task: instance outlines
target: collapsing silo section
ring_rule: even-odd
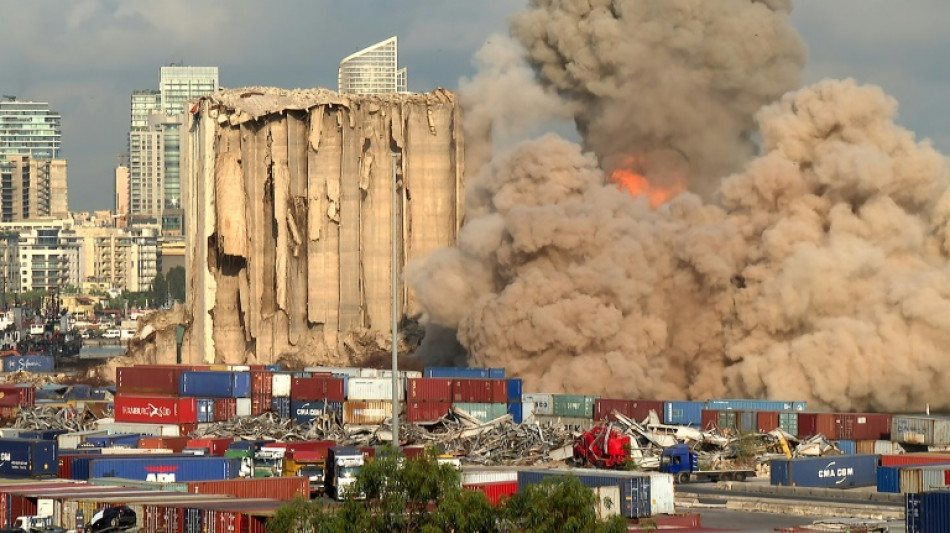
[[[292,90],[258,88],[221,91],[197,101],[182,144],[187,187],[188,312],[193,320],[186,335],[182,361],[247,364],[298,361],[314,364],[348,364],[372,352],[388,351],[392,316],[393,183],[397,184],[396,232],[398,276],[407,262],[454,243],[462,219],[463,181],[463,149],[460,108],[454,94],[441,89],[428,94],[344,95],[325,90]],[[399,318],[416,314],[412,299],[400,282],[398,298]]]

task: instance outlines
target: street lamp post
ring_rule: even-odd
[[[392,156],[392,193],[391,224],[392,256],[391,260],[392,308],[391,325],[392,367],[392,442],[394,447],[400,447],[399,432],[399,386],[400,382],[398,370],[398,253],[398,191],[397,174],[398,154],[394,152]]]

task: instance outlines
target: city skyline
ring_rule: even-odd
[[[90,0],[65,9],[53,2],[22,3],[0,0],[11,29],[0,36],[0,46],[13,52],[0,57],[0,92],[25,100],[45,102],[63,115],[63,157],[69,161],[70,211],[111,209],[114,171],[127,142],[132,90],[157,87],[158,68],[176,63],[219,66],[223,87],[272,86],[287,88],[336,87],[340,59],[394,35],[400,39],[400,66],[411,70],[410,91],[427,91],[442,87],[457,91],[460,80],[474,77],[473,56],[493,34],[507,34],[506,17],[521,10],[524,3],[493,0],[470,5],[406,2],[397,10],[387,10],[387,17],[373,17],[372,7],[329,2],[285,2],[273,7],[250,2],[209,2],[197,7],[179,1],[137,5]],[[852,77],[860,82],[879,84],[900,103],[899,123],[929,139],[944,153],[950,152],[950,138],[943,96],[949,83],[950,59],[939,53],[950,41],[940,27],[950,14],[950,5],[930,0],[919,2],[913,10],[885,1],[843,0],[832,4],[813,0],[796,2],[791,20],[809,46],[809,58],[802,82],[811,83],[826,77]],[[258,25],[258,20],[282,21],[278,24]],[[256,36],[252,39],[233,39],[240,34]],[[56,36],[42,40],[33,39],[36,35]]]

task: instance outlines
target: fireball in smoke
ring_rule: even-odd
[[[659,178],[655,176],[651,179],[643,170],[648,167],[648,163],[641,158],[633,156],[622,156],[617,163],[607,166],[609,180],[617,185],[619,189],[624,190],[636,197],[642,196],[647,199],[651,207],[655,209],[661,205],[666,203],[674,197],[684,191],[685,187],[681,175],[667,175],[665,180],[666,184],[661,184]]]

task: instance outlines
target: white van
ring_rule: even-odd
[[[103,333],[102,337],[105,339],[119,339],[121,336],[121,331],[118,329],[108,329]]]
[[[120,338],[123,340],[130,340],[134,338],[135,334],[135,330],[129,329],[121,329],[120,332]]]

